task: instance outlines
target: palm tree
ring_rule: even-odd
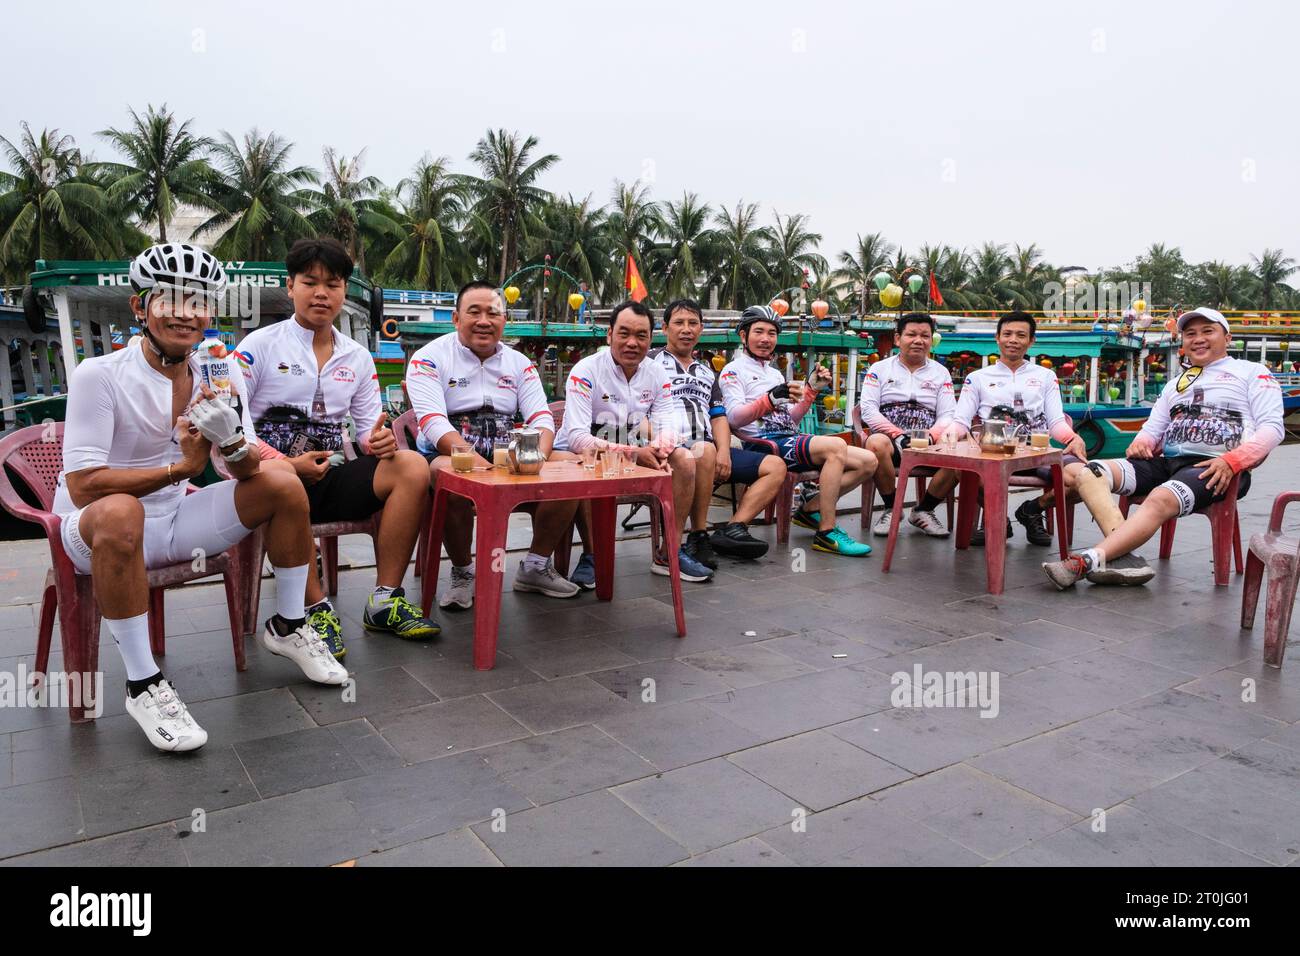
[[[822,235],[810,232],[806,227],[810,218],[804,214],[789,215],[783,220],[779,213],[774,213],[775,223],[771,248],[772,262],[771,272],[777,289],[785,290],[806,284],[810,273],[822,274],[828,270],[826,260],[815,249],[822,240]],[[805,309],[809,297],[805,294]]]
[[[609,264],[615,255],[608,230],[606,213],[600,208],[593,208],[591,194],[578,201],[571,194],[547,204],[543,211],[544,237],[534,239],[535,248],[530,249],[530,258],[540,258],[546,250],[552,253],[554,265],[584,282],[589,290],[595,290],[606,281],[610,269]],[[567,294],[573,290],[564,288],[562,282],[553,284],[553,301],[557,307],[562,301],[567,314]],[[548,312],[555,314],[556,308],[548,307]]]
[[[929,277],[933,276],[943,302],[942,306],[932,301],[929,306],[952,310],[968,310],[979,306],[969,291],[969,258],[964,251],[944,244],[936,246],[922,245],[914,264],[924,271],[926,279],[926,294],[928,300]]]
[[[1046,295],[1045,285],[1054,279],[1054,268],[1044,261],[1043,252],[1032,242],[1027,248],[1016,244],[1009,258],[1009,266],[1005,284],[1011,294],[1013,303],[1018,307],[1026,309],[1041,308]]]
[[[757,203],[746,204],[741,199],[733,212],[723,207],[713,219],[717,226],[718,262],[711,284],[717,285],[722,300],[730,303],[731,309],[742,309],[746,303],[757,301],[766,302],[772,280],[765,263],[770,254],[768,246],[773,239],[769,228],[756,226],[759,208]]]
[[[1140,281],[1151,283],[1152,306],[1156,303],[1170,305],[1189,298],[1187,284],[1188,265],[1184,259],[1180,247],[1169,249],[1162,243],[1153,243],[1146,252],[1135,260],[1134,269]]]
[[[130,109],[131,126],[123,131],[112,127],[97,134],[106,138],[126,157],[126,163],[98,163],[109,175],[111,194],[131,208],[142,224],[156,223],[158,243],[168,242],[167,229],[175,214],[178,204],[182,203],[215,212],[212,196],[218,178],[205,157],[214,146],[210,138],[194,136],[190,130],[191,119],[180,123],[164,104],[161,108],[147,107],[143,117]]]
[[[289,167],[288,155],[293,146],[272,132],[263,137],[256,128],[246,134],[241,145],[226,131],[213,148],[221,176],[221,182],[215,195],[218,211],[196,230],[196,237],[219,232],[213,251],[218,257],[256,261],[283,257],[292,241],[314,234],[315,230],[305,214],[310,208],[310,192],[304,188],[319,181],[318,173],[305,166]]]
[[[540,175],[560,160],[557,154],[546,154],[532,161],[531,156],[539,141],[531,135],[521,140],[519,133],[502,130],[488,130],[468,157],[479,166],[483,178],[471,181],[477,200],[475,211],[499,236],[501,255],[498,281],[503,282],[508,274],[517,267],[520,242],[536,223],[535,210],[547,200],[549,194],[535,185]]]
[[[467,276],[475,271],[460,242],[456,228],[464,213],[466,187],[462,178],[450,173],[448,157],[432,159],[425,155],[416,165],[411,175],[398,185],[398,195],[401,205],[398,227],[402,237],[385,259],[380,274],[388,281],[394,280],[420,289],[457,288]],[[460,264],[463,268],[456,274],[452,264]]]
[[[400,237],[403,232],[380,197],[384,185],[375,177],[361,175],[365,149],[350,159],[338,155],[333,148],[328,147],[323,150],[324,168],[324,184],[321,190],[305,190],[303,194],[314,208],[308,218],[317,233],[338,239],[349,251],[361,272],[365,272],[365,249],[367,242],[383,236]]]
[[[643,266],[654,237],[662,228],[662,220],[658,206],[649,198],[650,186],[637,182],[629,185],[615,179],[611,205],[607,220],[607,229],[614,243],[616,252],[633,254]]]
[[[120,242],[120,232],[109,219],[109,203],[102,185],[82,174],[82,155],[71,136],[46,128],[37,137],[25,122],[18,145],[0,136],[0,147],[6,156],[11,172],[0,172],[0,273],[16,281],[23,281],[35,258],[107,258],[126,253]]]
[[[990,242],[986,242],[975,252],[970,261],[971,274],[969,282],[969,290],[981,307],[990,309],[1005,308],[1015,300],[1015,291],[1008,278],[1011,262],[1004,245]]]
[[[859,312],[864,315],[870,311],[869,293],[872,287],[871,278],[882,269],[889,266],[889,258],[895,247],[887,241],[881,232],[857,236],[856,249],[841,252],[838,257],[841,267],[838,274],[859,294]]]
[[[684,192],[681,202],[668,201],[664,204],[660,233],[663,240],[654,251],[659,274],[664,276],[665,301],[681,297],[698,297],[700,290],[701,273],[709,271],[713,267],[716,238],[714,232],[707,227],[713,212],[709,205],[700,202],[696,193]]]
[[[1217,309],[1232,309],[1235,303],[1239,304],[1248,298],[1256,281],[1250,270],[1243,266],[1234,266],[1215,260],[1200,265],[1194,270],[1193,281],[1197,297]]]
[[[1283,281],[1298,269],[1295,259],[1286,256],[1281,249],[1266,249],[1261,257],[1251,256],[1254,267],[1253,272],[1258,284],[1259,304],[1262,310],[1269,311],[1278,292],[1289,292],[1294,291]]]

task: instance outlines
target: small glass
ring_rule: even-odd
[[[464,443],[457,443],[452,446],[451,460],[453,469],[460,473],[468,473],[473,471],[475,460],[475,455],[471,446]]]
[[[1046,450],[1050,448],[1050,435],[1047,431],[1035,430],[1030,434],[1030,442],[1032,447],[1036,450]]]
[[[509,440],[505,438],[496,438],[493,443],[493,463],[494,467],[500,468],[508,470],[510,465],[509,452]]]
[[[601,463],[602,477],[608,478],[617,476],[621,469],[617,450],[610,448],[601,452],[600,457]]]
[[[957,434],[955,430],[951,429],[946,429],[941,436],[941,444],[944,451],[951,453],[955,448],[957,441]]]
[[[624,449],[621,454],[621,467],[623,474],[627,475],[634,473],[636,466],[636,453],[631,449]]]
[[[591,472],[595,471],[599,456],[599,450],[593,447],[586,447],[581,454],[582,466],[586,471]]]
[[[969,440],[970,450],[974,452],[980,452],[983,433],[982,425],[975,425],[969,429]]]
[[[929,430],[918,428],[910,430],[909,435],[910,440],[909,447],[918,450],[924,450],[929,448],[931,443]]]

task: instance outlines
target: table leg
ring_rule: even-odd
[[[984,483],[984,521],[988,590],[989,594],[1001,594],[1004,589],[1004,581],[1006,550],[1006,529],[1008,498],[1008,489],[1005,476],[986,476]]]
[[[1063,561],[1068,556],[1069,550],[1069,535],[1067,511],[1068,507],[1065,500],[1065,496],[1062,465],[1056,464],[1051,466],[1055,509],[1057,520],[1057,533],[1060,556]]]
[[[615,527],[617,508],[617,499],[612,497],[592,498],[592,533],[596,571],[596,592],[599,600],[607,601],[612,599],[614,587],[614,573]]]
[[[434,494],[433,502],[429,519],[430,524],[426,538],[425,563],[421,576],[422,612],[425,619],[430,617],[436,591],[446,516],[450,495],[441,488],[436,488]]]
[[[500,605],[506,556],[506,539],[510,510],[499,501],[476,502],[476,555],[474,665],[476,670],[489,670],[494,667],[500,617]]]
[[[676,524],[675,519],[675,510],[671,482],[667,480],[665,490],[660,493],[660,500],[662,507],[662,523],[666,540],[665,550],[667,554],[670,582],[675,614],[675,621],[679,637],[685,637],[686,631],[678,555],[679,550],[674,541]]]
[[[958,502],[957,528],[955,534],[955,548],[963,550],[970,548],[970,542],[979,508],[978,499],[980,488],[980,481],[978,473],[964,470],[961,474]]]
[[[882,571],[887,573],[890,569],[900,525],[904,500],[906,496],[906,482],[910,476],[911,466],[905,459],[896,476],[895,499],[892,514],[891,524]]]

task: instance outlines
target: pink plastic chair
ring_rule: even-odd
[[[1237,575],[1243,572],[1242,551],[1237,503],[1240,475],[1235,475],[1227,488],[1223,499],[1196,513],[1205,515],[1211,523],[1212,535],[1212,550],[1215,584],[1226,587],[1229,583],[1229,557],[1235,558],[1235,568]],[[1172,553],[1175,533],[1178,517],[1173,517],[1161,526],[1159,556],[1163,560],[1169,559]],[[1130,505],[1140,503],[1145,500],[1145,496],[1133,497],[1121,496],[1119,502],[1120,513],[1127,517]]]
[[[92,673],[97,670],[101,614],[95,601],[91,576],[78,573],[62,545],[60,533],[61,519],[50,511],[62,466],[63,422],[29,426],[0,439],[0,505],[16,517],[43,526],[51,551],[52,567],[46,577],[38,630],[35,671],[43,675],[48,667],[55,613],[60,621],[65,672]],[[146,572],[150,593],[150,643],[155,655],[165,654],[163,594],[166,588],[219,573],[223,576],[231,626],[232,641],[237,670],[245,670],[244,619],[237,588],[245,573],[246,553],[234,548],[208,559],[200,571],[187,562]],[[25,502],[11,482],[6,468],[12,471],[39,501],[39,508]],[[85,710],[90,701],[83,700],[70,706],[70,717],[74,723],[86,720]]]
[[[1300,538],[1281,535],[1283,514],[1287,505],[1300,500],[1300,491],[1280,494],[1274,501],[1267,532],[1250,537],[1243,593],[1241,623],[1242,628],[1253,628],[1264,572],[1268,570],[1268,592],[1265,616],[1264,662],[1279,669],[1283,663],[1291,616],[1300,578]]]
[[[876,493],[876,484],[873,477],[866,480],[861,486],[862,504],[860,515],[860,528],[864,533],[869,531]],[[915,479],[915,501],[919,503],[924,498],[929,480],[939,472],[935,468],[917,468],[911,473]],[[861,421],[861,407],[854,405],[851,415],[857,446],[865,448],[870,431]],[[951,533],[954,526],[954,513],[957,485],[946,497],[947,526]]]

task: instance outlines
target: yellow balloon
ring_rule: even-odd
[[[513,285],[506,287],[503,291],[503,295],[508,305],[513,305],[519,298],[521,293],[518,287]]]
[[[576,311],[581,307],[585,300],[584,296],[577,292],[569,294],[568,298],[568,302],[572,310]]]
[[[903,296],[903,289],[895,283],[889,283],[880,293],[880,297],[882,305],[887,308],[896,308],[901,304]]]

